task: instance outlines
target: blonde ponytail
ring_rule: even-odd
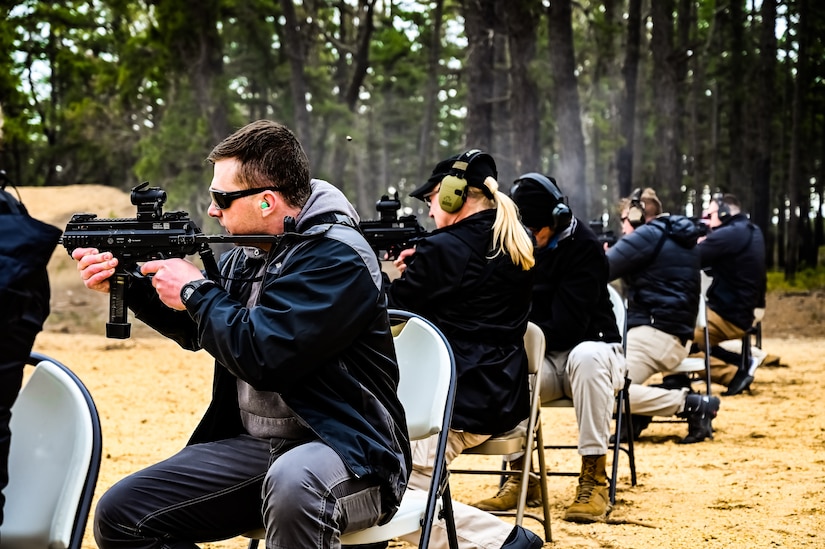
[[[525,271],[530,270],[535,264],[532,241],[521,223],[516,206],[510,197],[498,190],[498,182],[491,177],[487,177],[484,184],[495,198],[490,199],[483,195],[479,189],[478,194],[485,199],[489,206],[496,209],[496,216],[493,227],[493,251],[491,258],[506,253],[514,264],[521,267]],[[476,191],[471,187],[471,192]]]

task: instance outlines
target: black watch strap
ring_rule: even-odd
[[[208,279],[199,279],[186,284],[182,287],[180,296],[182,304],[186,306],[191,297],[201,288],[205,286],[207,287],[215,285],[217,284],[213,281]]]

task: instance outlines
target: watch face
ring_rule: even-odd
[[[194,288],[190,287],[192,286],[188,286],[184,288],[182,296],[182,301],[185,303],[191,297],[194,292]]]

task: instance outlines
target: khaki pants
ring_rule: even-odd
[[[477,508],[452,500],[459,549],[500,549],[513,528],[512,524]],[[433,472],[431,465],[435,455],[437,443],[437,435],[424,440],[411,442],[413,468],[408,489],[415,490],[428,490]],[[445,455],[448,464],[466,449],[476,446],[488,439],[491,435],[482,435],[450,430]],[[435,522],[429,545],[430,549],[445,549],[449,546],[443,520]],[[402,536],[403,540],[414,545],[419,542],[420,532],[413,535]]]
[[[628,375],[632,383],[629,389],[631,413],[652,416],[672,416],[683,411],[688,389],[671,390],[643,385],[653,374],[669,372],[681,363],[688,355],[688,348],[676,337],[650,326],[640,326],[629,329],[627,335],[627,352]]]
[[[607,455],[611,424],[616,394],[624,387],[626,370],[626,364],[621,343],[608,343],[593,341],[584,341],[568,352],[551,352],[545,357],[540,389],[542,404],[567,397],[573,400],[579,431],[578,451],[580,455]]]
[[[746,334],[744,330],[724,319],[709,307],[707,311],[709,345],[711,348],[727,340],[741,339]],[[720,360],[711,358],[710,363],[711,381],[728,387],[738,369],[738,365],[727,364]],[[702,328],[697,327],[694,334],[694,341],[702,352],[693,356],[704,356],[705,343],[704,332]]]

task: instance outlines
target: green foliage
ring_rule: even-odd
[[[816,268],[806,268],[796,273],[793,282],[788,281],[783,271],[772,271],[768,272],[767,283],[767,289],[771,292],[775,291],[784,292],[820,290],[825,289],[825,266],[820,266]]]
[[[336,179],[359,204],[372,208],[377,191],[391,185],[406,193],[422,179],[422,164],[439,159],[466,144],[467,105],[477,90],[467,90],[466,65],[468,54],[463,15],[469,9],[492,5],[505,22],[524,2],[444,0],[434,106],[427,104],[432,34],[437,28],[434,2],[378,2],[371,22],[363,0],[293,2],[297,27],[288,29],[280,0],[206,0],[198,3],[169,0],[20,0],[0,6],[0,104],[4,117],[0,166],[26,186],[97,182],[126,189],[143,180],[166,187],[176,207],[203,211],[202,191],[209,177],[202,158],[227,132],[255,118],[305,122],[315,175]],[[731,5],[707,0],[674,5],[675,46],[666,56],[687,69],[679,82],[679,101],[672,128],[663,128],[657,112],[651,46],[651,2],[643,2],[633,164],[633,185],[678,189],[678,183],[655,181],[661,129],[675,133],[674,145],[684,163],[681,183],[690,191],[743,185],[732,174],[754,171],[755,135],[762,112],[771,112],[774,119],[764,122],[770,136],[770,212],[785,204],[789,190],[789,159],[798,156],[798,181],[810,181],[822,198],[822,152],[825,148],[825,56],[825,11],[810,9],[803,28],[799,2],[779,3],[778,22],[765,27],[780,33],[775,63],[763,70],[776,76],[764,91],[756,77],[765,3],[745,3],[742,21],[733,22]],[[625,3],[574,2],[572,26],[582,125],[586,142],[589,195],[613,198],[624,85],[623,67],[628,33]],[[560,167],[559,145],[566,136],[557,134],[548,39],[548,8],[553,3],[533,1],[538,33],[529,74],[539,92],[536,166],[553,175]],[[354,104],[348,104],[344,93],[353,79],[359,32],[374,24],[369,45],[369,67]],[[491,100],[497,102],[492,125],[503,142],[520,131],[508,118],[513,92],[502,78]],[[511,62],[506,39],[496,35],[495,66],[485,67],[486,74],[501,74]],[[791,126],[794,91],[800,80],[800,51],[808,62],[797,127]],[[432,135],[421,139],[424,114],[432,114]],[[759,92],[774,99],[770,108],[754,109]],[[732,128],[734,107],[741,107],[745,128]],[[300,48],[286,47],[289,29],[299,34]],[[300,72],[307,97],[294,100]],[[742,52],[733,52],[733,36],[742,34]],[[747,61],[742,71],[731,70],[736,58]],[[736,95],[739,89],[754,90],[744,101]],[[798,275],[795,284],[808,284],[806,270]],[[752,156],[735,158],[737,144]],[[679,8],[689,8],[686,21],[679,21]],[[789,148],[794,141],[804,144],[797,154]],[[739,196],[750,208],[752,196]]]

